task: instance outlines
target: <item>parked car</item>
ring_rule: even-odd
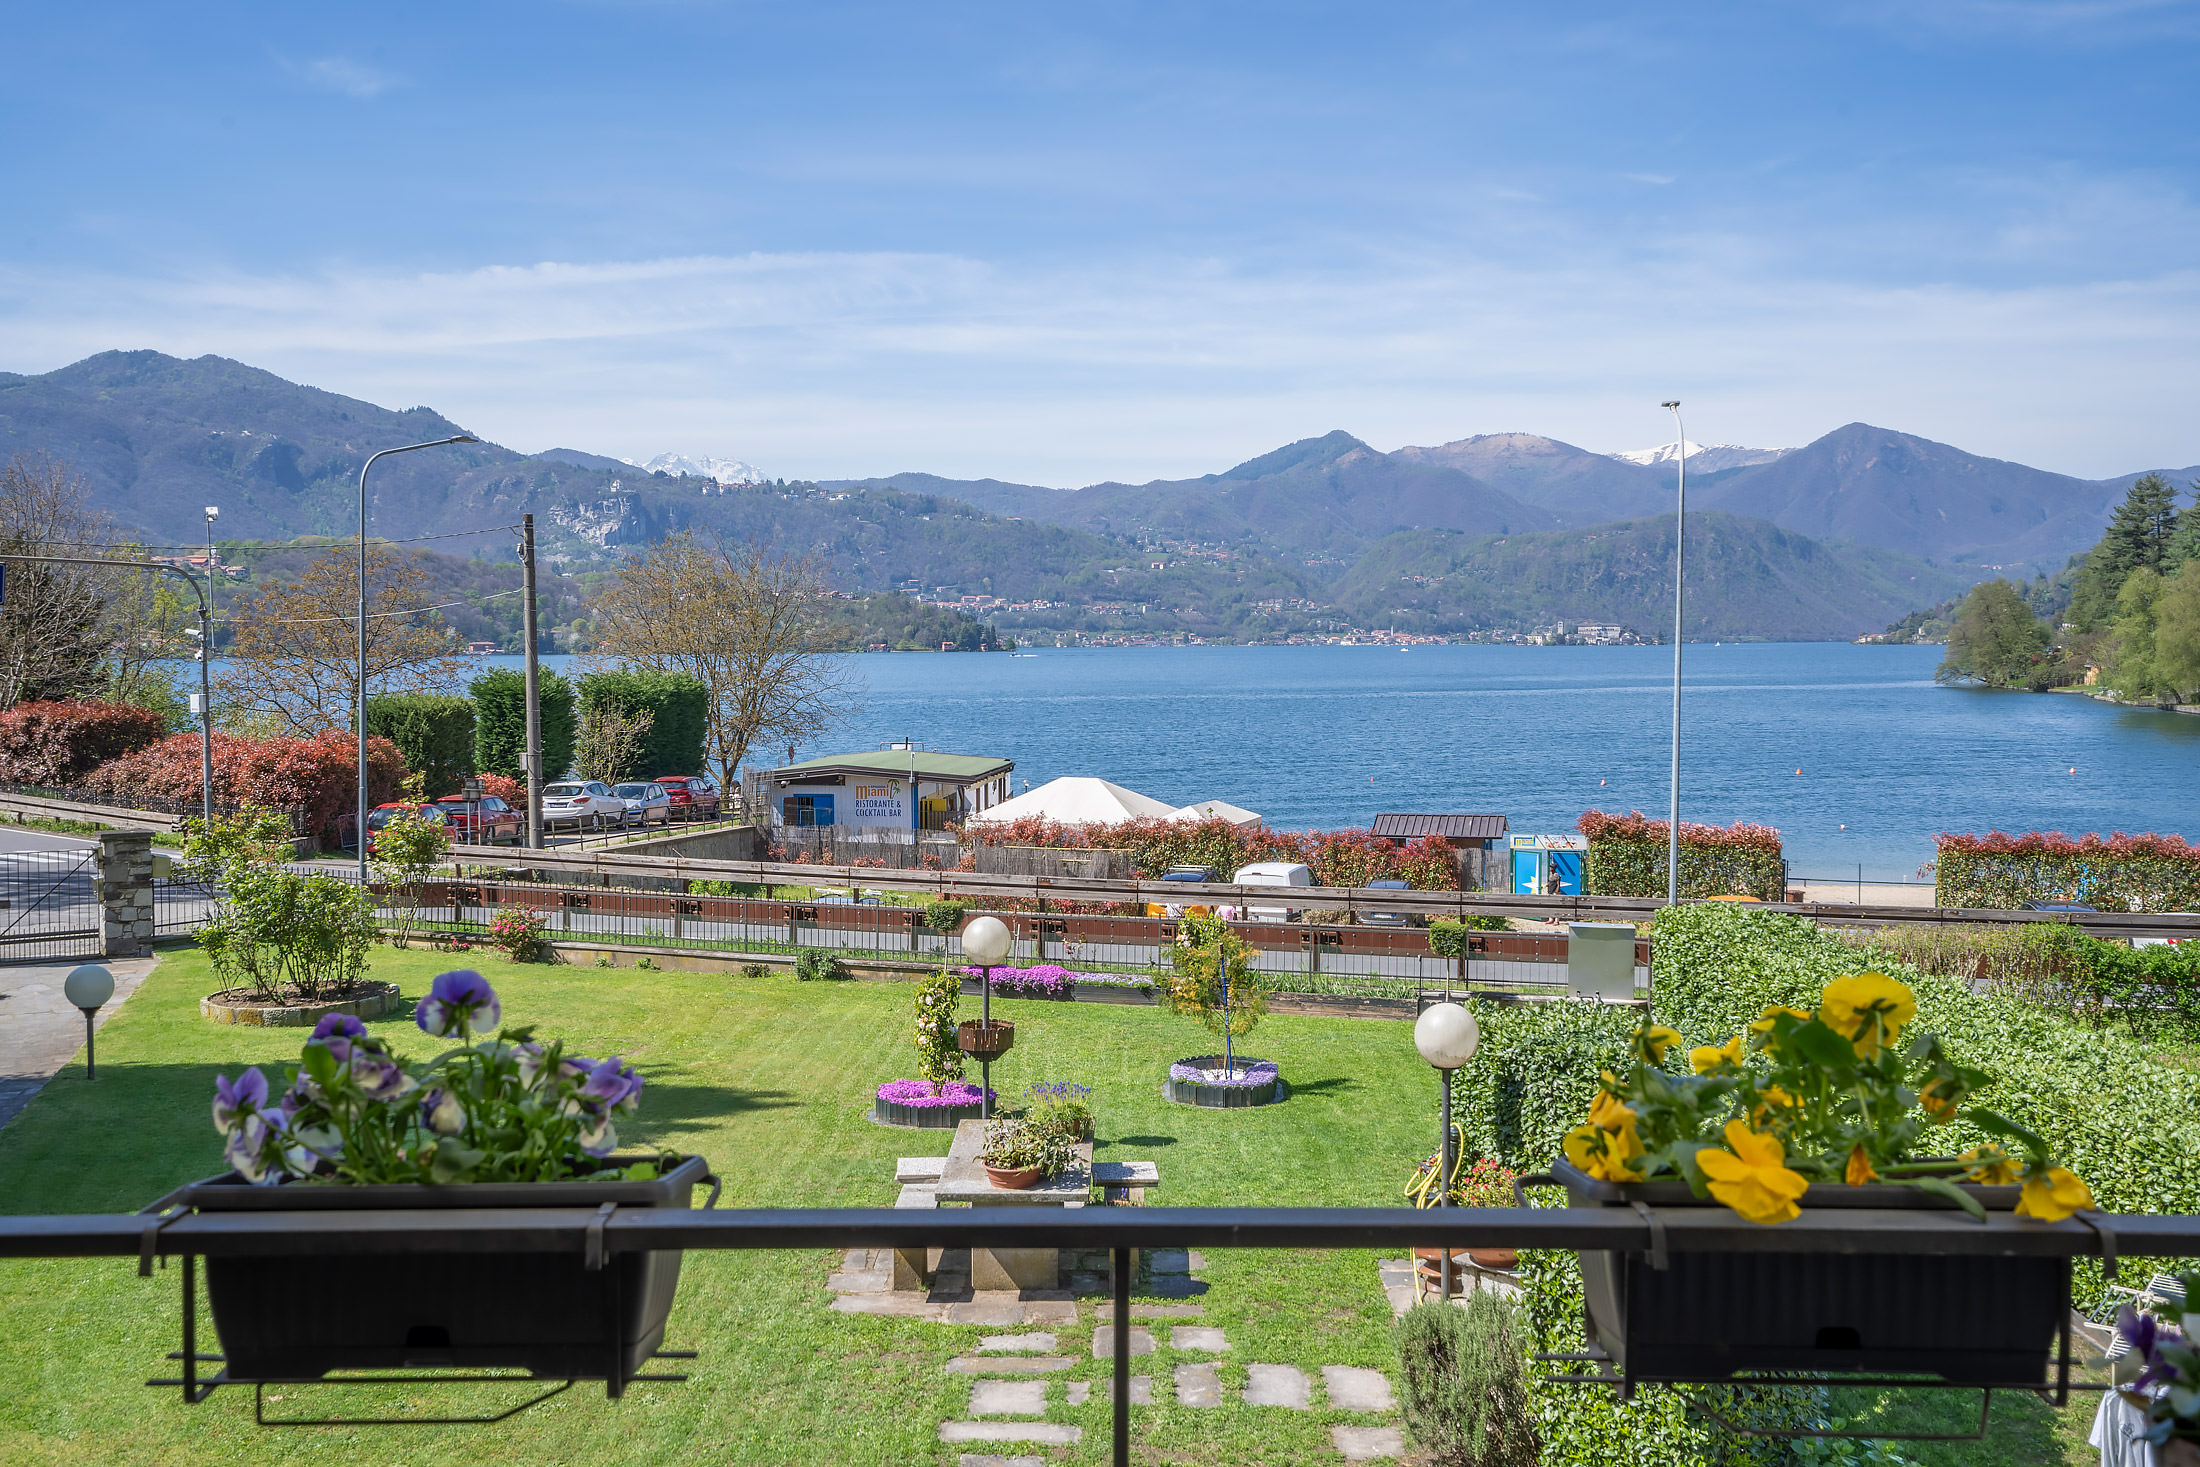
[[[486,795],[477,801],[467,801],[462,795],[447,795],[436,802],[452,825],[454,841],[472,844],[522,843],[525,831],[525,815],[496,796]]]
[[[1419,919],[1403,912],[1371,910],[1361,913],[1360,920],[1363,925],[1390,927],[1404,927],[1417,925]],[[1368,882],[1367,890],[1410,890],[1410,882],[1398,879],[1386,879]]]
[[[1273,887],[1310,887],[1315,885],[1310,867],[1302,863],[1276,861],[1256,863],[1239,869],[1232,878],[1233,884],[1244,886]],[[1244,909],[1245,920],[1260,922],[1286,922],[1298,917],[1300,908],[1248,904]]]
[[[717,784],[706,776],[698,775],[657,776],[653,782],[664,788],[670,800],[673,814],[683,820],[704,820],[718,818],[722,807],[722,795]]]
[[[2060,900],[2039,900],[2026,903],[2025,910],[2048,912],[2094,914],[2098,912],[2097,908],[2091,905],[2074,901]]]
[[[450,821],[438,803],[391,802],[379,806],[369,812],[367,818],[367,851],[371,856],[376,850],[378,833],[400,818],[415,818],[449,826]]]
[[[542,820],[547,829],[569,824],[578,829],[601,829],[608,825],[625,826],[627,805],[601,781],[566,780],[545,785],[542,798]]]
[[[626,804],[626,820],[628,824],[646,826],[652,822],[668,824],[672,821],[673,804],[669,792],[663,784],[652,782],[627,782],[616,785],[612,792]]]
[[[1193,865],[1170,866],[1158,879],[1164,882],[1205,883],[1211,884],[1221,882],[1220,874],[1211,867]],[[1146,916],[1179,919],[1188,915],[1205,917],[1212,914],[1212,907],[1203,904],[1147,903]]]

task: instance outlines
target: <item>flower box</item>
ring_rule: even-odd
[[[922,1081],[893,1081],[880,1086],[875,1096],[873,1118],[883,1124],[922,1129],[953,1129],[963,1121],[981,1118],[983,1111],[983,1094],[979,1087],[963,1081],[949,1081],[944,1088]]]
[[[956,1032],[957,1048],[971,1058],[988,1064],[997,1060],[1012,1048],[1014,1043],[1014,1024],[1006,1021],[972,1021],[959,1023]]]
[[[337,1369],[520,1368],[542,1377],[606,1379],[614,1397],[661,1346],[682,1263],[679,1250],[611,1254],[593,1271],[580,1253],[408,1251],[210,1256],[205,1261],[210,1302],[229,1380],[263,1382],[316,1380]],[[556,1207],[689,1208],[696,1184],[715,1181],[702,1158],[690,1156],[655,1181],[355,1185],[290,1182],[275,1186],[250,1186],[234,1172],[183,1188],[172,1200],[205,1211],[343,1212],[449,1208],[488,1209]],[[606,1168],[650,1158],[606,1158]]]
[[[1843,1253],[1673,1252],[1659,1270],[1646,1253],[1597,1252],[1580,1254],[1591,1344],[1610,1358],[1613,1370],[1633,1382],[1709,1382],[1760,1371],[1928,1374],[1960,1385],[2036,1388],[2050,1384],[2049,1363],[2070,1308],[2069,1263],[2060,1257],[1878,1255],[1869,1251],[1871,1222],[1860,1217],[1856,1249]],[[1552,1169],[1573,1207],[1716,1207],[1678,1181],[1616,1183],[1598,1180],[1562,1160]],[[1806,1195],[1809,1209],[1955,1209],[1911,1188],[1814,1184]],[[2013,1209],[2021,1189],[2015,1186],[1964,1186],[1988,1210]]]

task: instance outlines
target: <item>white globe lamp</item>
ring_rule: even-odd
[[[1459,1003],[1446,1001],[1432,1005],[1420,1014],[1414,1028],[1414,1043],[1420,1055],[1440,1073],[1440,1122],[1437,1182],[1440,1208],[1453,1206],[1450,1183],[1455,1165],[1451,1108],[1453,1071],[1470,1062],[1478,1047],[1479,1027],[1472,1013]],[[1453,1253],[1448,1243],[1441,1249],[1440,1276],[1441,1297],[1448,1300],[1452,1293]]]
[[[71,970],[63,984],[65,999],[84,1013],[86,1026],[87,1080],[96,1079],[93,1050],[95,1014],[113,995],[115,984],[110,972],[98,964],[83,964]]]
[[[980,968],[982,991],[982,1022],[987,1033],[991,1033],[990,1006],[990,975],[992,967],[1001,963],[1011,951],[1012,935],[1006,924],[996,917],[980,916],[966,924],[960,938],[963,954],[967,961]],[[990,1059],[981,1059],[981,1118],[990,1118]]]

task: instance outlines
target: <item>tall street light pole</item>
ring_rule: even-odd
[[[210,825],[212,818],[212,794],[214,775],[211,754],[211,725],[210,666],[213,650],[216,561],[214,525],[219,513],[218,506],[204,506],[207,540],[207,583],[199,659],[201,672],[200,717],[202,724],[202,785],[204,818]]]
[[[356,747],[356,779],[355,838],[357,842],[358,878],[363,887],[368,878],[367,827],[367,763],[365,711],[367,668],[367,590],[368,471],[380,457],[451,444],[480,442],[478,438],[463,433],[442,439],[382,450],[370,455],[362,466],[359,485],[358,610],[358,676],[355,683],[354,712]]]
[[[1679,893],[1680,828],[1681,704],[1683,644],[1685,491],[1685,467],[1688,445],[1678,399],[1660,404],[1674,414],[1678,436],[1678,477],[1676,525],[1674,652],[1671,722],[1671,753],[1668,858],[1668,905],[1677,905]]]

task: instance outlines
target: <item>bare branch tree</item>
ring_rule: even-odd
[[[822,651],[820,604],[827,591],[823,565],[815,559],[784,557],[687,532],[656,542],[624,562],[602,587],[595,608],[597,640],[589,661],[598,665],[621,664],[692,675],[710,690],[708,751],[722,785],[732,786],[752,742],[810,739],[853,711],[855,678],[847,661]]]
[[[581,730],[575,742],[573,765],[583,778],[615,783],[630,777],[654,722],[654,714],[647,708],[630,713],[608,703],[597,703],[585,709]]]
[[[218,703],[244,723],[270,725],[304,736],[350,727],[354,693],[359,680],[358,605],[359,572],[355,556],[347,552],[318,556],[299,577],[240,600],[228,614],[234,629],[229,665],[218,680]],[[369,543],[366,695],[387,691],[446,691],[456,686],[465,665],[454,650],[452,634],[435,612],[419,610],[434,598],[430,577],[418,560]]]
[[[113,630],[106,617],[113,584],[111,573],[87,567],[13,561],[7,565],[5,605],[0,607],[0,707],[33,700],[100,695],[109,680],[106,661]],[[95,556],[111,553],[98,548],[116,538],[112,520],[89,505],[89,486],[63,464],[43,455],[16,458],[0,471],[0,552],[24,555]]]

